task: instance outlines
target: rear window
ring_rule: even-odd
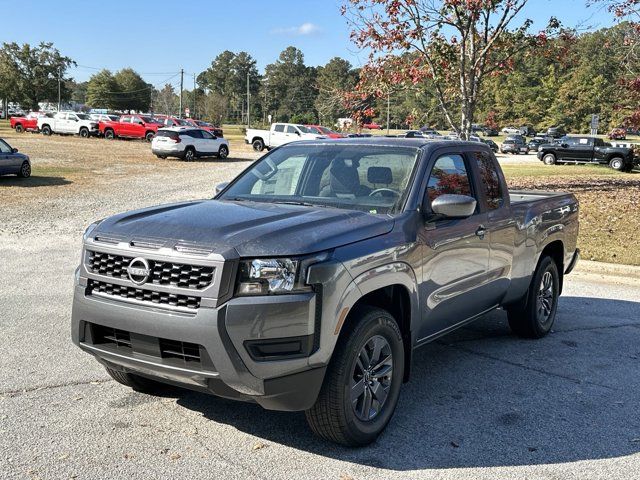
[[[157,134],[156,132],[156,137],[167,137],[173,139],[178,139],[178,133],[173,131],[163,130],[158,130]]]

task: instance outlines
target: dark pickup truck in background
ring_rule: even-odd
[[[544,144],[538,147],[537,158],[547,165],[571,163],[575,164],[586,163],[605,164],[616,170],[626,172],[631,171],[634,167],[634,154],[633,149],[622,147],[614,147],[600,138],[585,136],[567,137],[562,138],[554,143]]]
[[[377,137],[295,142],[275,148],[218,191],[215,198],[154,207],[120,214],[92,224],[84,234],[82,260],[76,272],[72,320],[73,342],[101,362],[116,381],[135,389],[160,394],[164,382],[229,398],[254,402],[271,410],[304,411],[314,433],[347,446],[371,443],[386,426],[396,408],[402,383],[409,380],[413,350],[465,325],[495,308],[504,307],[511,330],[522,337],[541,338],[552,329],[564,278],[577,262],[578,202],[572,194],[559,192],[509,191],[498,162],[487,145],[476,142]]]

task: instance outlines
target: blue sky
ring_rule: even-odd
[[[358,67],[367,59],[349,40],[349,29],[343,17],[339,14],[340,0],[245,0],[225,1],[175,0],[129,1],[111,0],[102,6],[93,1],[63,0],[49,2],[30,0],[12,1],[0,0],[4,18],[0,41],[24,43],[53,42],[60,51],[74,59],[80,66],[70,74],[78,80],[85,80],[99,68],[108,68],[113,71],[129,66],[140,72],[151,83],[160,84],[183,67],[188,74],[201,72],[219,52],[226,50],[249,52],[257,61],[261,71],[266,64],[273,62],[284,48],[292,44],[302,50],[308,65],[322,65],[335,56],[342,56]],[[534,19],[534,30],[542,29],[551,15],[555,16],[568,26],[580,25],[595,28],[611,25],[613,18],[606,12],[586,7],[586,0],[530,0],[521,17]],[[185,80],[186,88],[190,88],[191,78]],[[175,76],[169,83],[176,84]]]

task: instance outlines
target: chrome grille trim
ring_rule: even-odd
[[[167,261],[150,260],[151,273],[147,284],[173,286],[184,289],[197,290],[202,290],[210,286],[214,279],[215,267]],[[128,280],[127,267],[132,260],[137,257],[117,254],[113,254],[92,250],[87,250],[87,269],[92,273],[103,276]]]
[[[195,314],[200,306],[201,301],[200,297],[168,293],[121,285],[89,279],[86,288],[86,295],[100,297],[118,301],[133,303],[144,306],[166,308],[177,311]]]

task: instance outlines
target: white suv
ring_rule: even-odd
[[[168,127],[166,128],[159,128],[151,143],[152,153],[160,158],[177,157],[187,161],[193,161],[196,157],[211,156],[216,156],[221,159],[226,159],[229,153],[229,145],[227,140],[221,137],[217,137],[205,130],[193,127]]]

